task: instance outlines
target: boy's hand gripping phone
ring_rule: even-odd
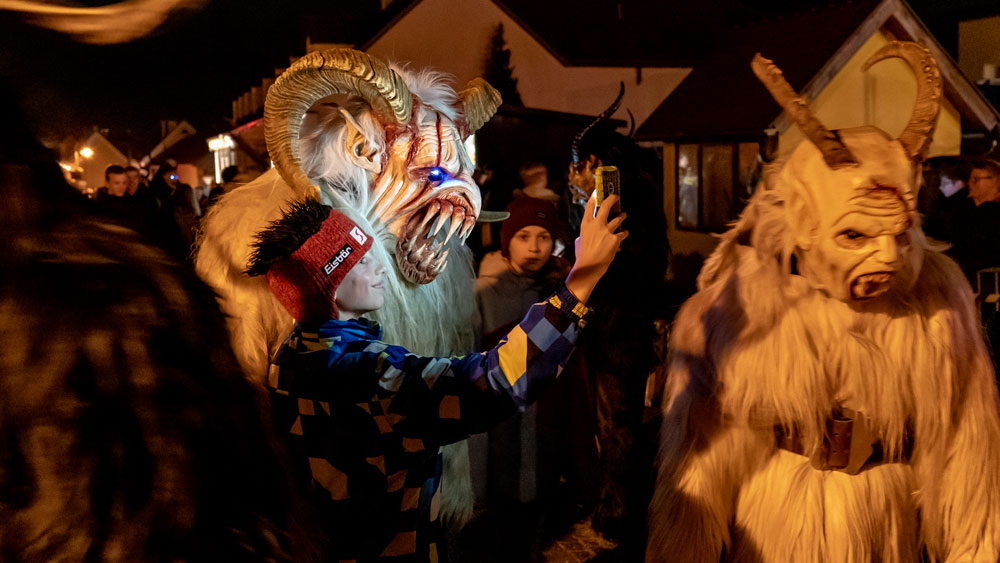
[[[596,169],[595,176],[595,189],[597,208],[595,208],[595,217],[597,209],[603,202],[605,198],[613,194],[621,197],[620,188],[620,176],[618,168],[614,166],[601,166]],[[620,200],[610,211],[608,217],[612,218],[621,213]]]

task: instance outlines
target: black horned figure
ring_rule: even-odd
[[[595,188],[594,171],[600,166],[616,166],[620,172],[622,194],[621,205],[630,223],[630,235],[592,297],[595,308],[593,330],[585,335],[581,347],[595,399],[594,420],[600,452],[600,490],[593,520],[594,528],[608,538],[621,543],[626,554],[642,554],[642,523],[649,493],[645,469],[651,462],[643,452],[641,434],[646,378],[657,361],[652,351],[655,331],[654,322],[662,312],[661,304],[665,298],[664,280],[670,253],[660,192],[651,174],[648,157],[632,139],[615,131],[608,121],[622,103],[625,88],[622,83],[613,103],[577,135],[571,148],[570,183],[584,202]]]

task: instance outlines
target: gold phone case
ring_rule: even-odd
[[[614,166],[601,166],[596,169],[595,178],[596,205],[600,206],[607,197],[614,194],[621,197],[620,187],[620,176],[618,168]],[[620,201],[612,211],[612,217],[620,212]]]

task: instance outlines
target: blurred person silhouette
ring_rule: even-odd
[[[194,205],[194,193],[192,188],[181,181],[175,164],[169,161],[158,168],[150,184],[150,188],[159,204],[159,209],[157,221],[160,237],[166,247],[176,256],[190,259],[191,248],[198,225],[198,218]]]
[[[990,159],[977,159],[972,162],[965,188],[960,189],[949,197],[938,198],[924,222],[924,231],[929,237],[951,244],[944,252],[958,263],[977,295],[985,337],[990,346],[990,353],[995,367],[1000,366],[1000,316],[995,302],[1000,292],[1000,198],[1000,164]]]
[[[202,205],[202,217],[206,214],[209,208],[222,196],[242,184],[234,181],[239,173],[239,167],[232,165],[222,169],[221,175],[222,183],[213,186],[208,195],[207,201]]]
[[[642,443],[644,397],[647,377],[658,361],[652,349],[656,336],[655,321],[664,315],[672,295],[664,285],[670,251],[660,189],[650,172],[656,165],[630,137],[618,133],[607,120],[617,108],[624,93],[623,84],[618,99],[575,138],[572,149],[573,160],[569,172],[570,187],[584,202],[595,189],[595,172],[599,166],[616,166],[620,171],[621,210],[629,215],[632,227],[619,255],[594,293],[596,330],[586,336],[580,345],[588,372],[594,384],[597,435],[601,453],[601,486],[600,497],[593,519],[594,528],[610,539],[622,541],[627,554],[635,549],[640,559],[644,544],[642,532],[649,492],[648,471],[653,459]],[[576,213],[582,213],[583,207],[575,204]]]
[[[544,164],[536,162],[526,162],[519,168],[519,174],[524,186],[514,190],[513,197],[530,197],[545,200],[555,203],[560,201],[560,195],[548,187],[548,169]]]
[[[966,188],[960,189],[949,197],[939,199],[926,217],[924,231],[931,237],[952,244],[945,252],[957,262],[975,289],[977,281],[977,272],[982,269],[1000,267],[1000,164],[987,158],[972,161]]]
[[[87,212],[87,202],[63,180],[54,156],[34,140],[0,84],[0,109],[7,129],[0,143],[0,186],[8,206],[0,227],[0,335],[6,343],[0,355],[0,559],[13,562],[74,561],[283,561],[315,559],[317,542],[295,516],[300,510],[266,410],[266,396],[244,378],[229,347],[222,316],[211,293],[185,264],[172,259],[132,230]]]
[[[220,187],[227,192],[232,190],[240,184],[235,181],[240,172],[238,166],[234,165],[230,165],[222,170],[221,175],[222,183]]]

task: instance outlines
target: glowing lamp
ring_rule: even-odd
[[[92,148],[88,147],[83,147],[80,151],[80,155],[85,158],[90,158],[93,156],[94,152]]]
[[[227,135],[220,135],[208,140],[209,150],[213,152],[229,148],[235,148],[235,143],[231,136]]]

